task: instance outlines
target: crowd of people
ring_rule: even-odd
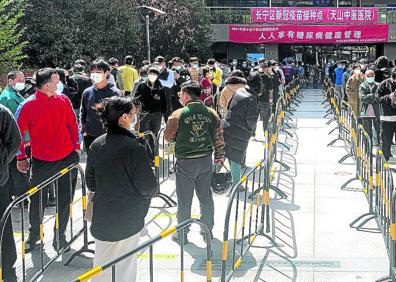
[[[177,57],[168,62],[161,56],[156,57],[153,63],[144,60],[138,70],[135,66],[133,56],[126,56],[122,67],[116,58],[105,59],[99,58],[88,65],[84,60],[77,60],[71,70],[47,68],[38,70],[32,78],[26,78],[22,71],[10,71],[7,78],[7,85],[0,95],[0,194],[0,214],[4,213],[11,197],[21,195],[31,187],[35,187],[65,167],[79,162],[83,143],[87,155],[86,181],[89,191],[94,192],[92,222],[90,229],[96,245],[94,266],[101,265],[121,255],[137,246],[151,199],[156,190],[156,180],[152,169],[153,157],[136,137],[136,132],[152,131],[156,135],[164,125],[164,138],[170,142],[174,142],[177,161],[175,172],[178,203],[177,218],[179,223],[191,217],[192,198],[195,190],[200,203],[203,219],[211,232],[214,225],[214,203],[210,187],[213,165],[223,165],[226,158],[230,164],[233,184],[237,184],[240,180],[249,141],[255,138],[258,116],[265,131],[271,114],[275,112],[277,101],[281,95],[283,86],[301,73],[294,65],[285,65],[282,69],[275,60],[260,60],[256,63],[243,62],[240,66],[235,59],[230,67],[211,58],[204,65],[195,57],[191,57],[187,63]],[[55,250],[70,250],[65,234],[68,224],[70,208],[77,181],[77,172],[73,171],[71,176],[65,175],[59,179],[57,199],[59,210],[59,241],[54,235],[53,246]],[[43,192],[42,203],[37,193],[30,197],[29,214],[29,236],[25,243],[26,253],[34,251],[39,241],[44,212],[54,196],[53,186],[49,185]],[[2,249],[3,275],[5,281],[16,281],[15,271],[16,253],[11,222],[8,222],[4,232]],[[117,266],[117,281],[136,281],[136,256]],[[183,234],[175,233],[172,239],[180,244],[188,243],[187,230]],[[110,281],[108,272],[93,281]]]
[[[394,91],[396,90],[396,65],[394,61],[390,60],[385,56],[382,56],[373,62],[363,59],[356,62],[352,62],[342,61],[337,63],[332,72],[330,64],[326,65],[325,70],[326,77],[330,78],[341,97],[350,104],[353,112],[358,120],[370,137],[372,146],[377,146],[382,148],[384,156],[387,161],[392,157],[391,148],[396,132],[396,99]]]

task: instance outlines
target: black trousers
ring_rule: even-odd
[[[11,222],[11,215],[6,223],[3,235],[2,244],[1,249],[2,247],[2,253],[3,273],[3,277],[7,282],[7,278],[11,275],[12,270],[17,258],[16,248],[14,239],[12,223]],[[3,215],[6,209],[10,203],[10,199],[9,192],[6,186],[0,186],[0,214]]]
[[[15,157],[10,163],[9,166],[9,178],[5,186],[6,186],[11,196],[19,196],[23,194],[28,190],[29,186],[29,178],[28,174],[25,174],[18,171],[17,166],[17,161]]]
[[[70,204],[73,199],[70,196],[70,189],[72,189],[72,197],[74,197],[74,195],[77,179],[77,171],[73,170],[71,173],[72,182],[70,184],[70,173],[68,173],[58,179],[58,193],[59,221],[59,229],[60,239],[65,238],[64,234],[68,223],[70,208]],[[61,160],[50,162],[40,160],[33,158],[32,163],[32,170],[31,185],[33,188],[71,164],[79,162],[79,154],[74,150],[73,152]],[[40,205],[39,197],[40,193],[39,191],[31,197],[30,209],[29,210],[30,230],[31,236],[39,237],[40,224],[44,214],[47,198],[49,185],[42,190],[42,214],[39,213]],[[55,226],[54,231],[55,233]]]
[[[279,92],[279,88],[275,88],[273,91],[273,95],[272,108],[272,113],[274,114],[276,113],[276,109],[277,103],[280,97]]]
[[[260,122],[261,120],[263,124],[263,129],[264,133],[266,131],[268,127],[268,123],[271,115],[271,106],[269,102],[265,102],[259,101],[258,104],[258,109]],[[253,131],[252,136],[255,137],[256,135],[257,122],[256,125]]]
[[[365,130],[369,135],[371,140],[371,144],[374,145],[373,142],[372,138],[373,136],[373,132],[372,127],[374,126],[377,136],[377,142],[380,142],[381,140],[380,127],[380,122],[379,118],[371,117],[362,117],[361,120],[363,127]]]
[[[157,136],[159,131],[161,127],[162,116],[160,112],[156,112],[158,113],[149,113],[145,115],[141,121],[140,126],[140,130],[138,130],[142,133],[147,131],[151,131]],[[154,157],[154,142],[150,137],[149,141],[150,149],[147,150],[149,155],[149,158],[153,159]]]
[[[381,135],[382,149],[385,159],[388,161],[391,155],[391,150],[392,140],[394,135],[396,131],[396,122],[393,122],[381,121]]]

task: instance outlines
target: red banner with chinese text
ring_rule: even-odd
[[[378,8],[294,8],[282,7],[280,8],[252,8],[251,11],[252,23],[295,23],[299,24],[312,23],[356,23],[360,24],[365,23],[378,23]]]
[[[371,25],[295,25],[267,26],[253,25],[249,26],[233,25],[229,25],[229,41],[236,43],[296,43],[319,44],[338,44],[349,43],[356,44],[388,42],[389,25],[385,24],[373,24]]]

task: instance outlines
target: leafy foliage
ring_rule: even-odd
[[[24,25],[28,28],[24,39],[30,42],[25,50],[29,57],[26,63],[32,67],[55,66],[69,66],[75,59],[80,58],[91,60],[99,56],[107,58],[114,56],[120,59],[129,54],[135,57],[137,62],[141,62],[145,57],[147,48],[145,37],[146,32],[144,18],[148,12],[150,19],[150,34],[151,52],[153,56],[161,54],[167,58],[178,56],[187,58],[191,55],[206,57],[210,55],[211,37],[212,31],[206,14],[203,1],[195,0],[188,1],[180,0],[169,0],[165,1],[155,0],[72,0],[64,1],[30,0],[31,5],[24,18]],[[157,15],[145,8],[136,8],[140,5],[148,5],[164,10],[167,15]]]
[[[17,68],[21,60],[25,58],[23,51],[24,46],[27,44],[26,42],[21,40],[21,38],[25,30],[24,28],[21,28],[19,24],[20,20],[24,15],[24,11],[26,4],[23,0],[16,1],[6,0],[0,0],[0,72],[6,71],[12,68]]]

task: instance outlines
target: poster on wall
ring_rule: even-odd
[[[257,62],[261,59],[264,59],[265,57],[266,56],[262,53],[248,53],[247,56],[247,60],[251,62]]]
[[[319,44],[359,44],[388,42],[389,25],[385,24],[375,24],[373,25],[293,25],[271,26],[249,25],[251,26],[233,25],[229,25],[229,41],[236,43],[296,43]]]

